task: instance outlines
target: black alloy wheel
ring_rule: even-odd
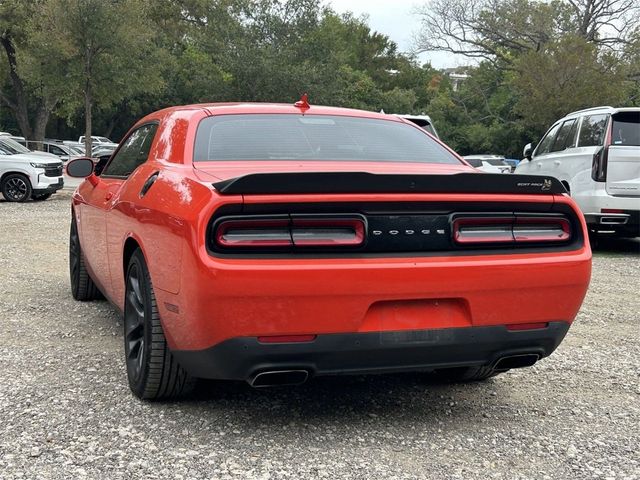
[[[129,385],[133,393],[139,398],[149,400],[156,400],[181,397],[191,393],[197,380],[192,377],[177,363],[167,345],[161,323],[150,275],[142,251],[138,248],[132,255],[128,265],[125,282],[124,329],[124,339],[126,366]]]
[[[127,281],[125,315],[124,323],[125,327],[125,345],[127,368],[130,378],[136,383],[139,381],[143,366],[145,342],[145,300],[143,291],[140,284],[140,266],[136,263],[132,263],[128,272]]]
[[[72,214],[69,239],[69,270],[72,295],[75,300],[86,301],[97,299],[102,297],[100,292],[90,276],[87,269],[81,247],[79,235],[75,215]]]
[[[5,177],[1,187],[3,196],[7,201],[14,202],[23,202],[27,200],[31,197],[32,189],[29,179],[21,174],[10,174]]]

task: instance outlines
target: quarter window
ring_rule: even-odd
[[[612,145],[640,146],[640,112],[624,112],[613,115],[612,140]]]
[[[103,176],[128,177],[136,168],[147,160],[149,153],[157,128],[157,124],[147,124],[132,132],[106,166],[102,173]]]
[[[601,146],[604,142],[605,134],[608,115],[604,114],[595,115],[585,116],[582,122],[580,133],[578,146],[582,147],[593,146]]]

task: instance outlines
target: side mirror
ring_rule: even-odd
[[[69,161],[66,166],[66,172],[68,176],[76,178],[84,178],[88,177],[93,173],[94,169],[94,165],[93,161],[89,158],[78,158]]]
[[[529,143],[524,147],[523,152],[523,154],[524,158],[530,161],[532,158],[533,147],[531,143]]]

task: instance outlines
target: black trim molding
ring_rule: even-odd
[[[440,175],[378,174],[364,172],[299,172],[295,173],[260,173],[241,176],[212,184],[220,194],[319,194],[342,193],[346,194],[385,193],[473,193],[516,194],[562,194],[567,192],[562,183],[553,177],[530,175],[475,173],[464,173]]]

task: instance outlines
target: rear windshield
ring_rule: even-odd
[[[356,117],[340,116],[284,114],[214,115],[201,121],[198,127],[195,143],[194,161],[273,160],[295,160],[414,162],[460,164],[459,160],[445,148],[415,127],[400,122]]]
[[[613,119],[611,144],[614,145],[640,146],[640,112],[624,112],[613,115]]]

